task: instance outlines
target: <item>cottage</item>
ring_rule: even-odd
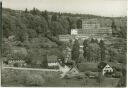
[[[113,72],[112,66],[111,68],[108,64],[103,68],[102,72],[103,76],[106,72]]]
[[[99,63],[98,67],[102,72],[103,76],[106,72],[110,73],[113,72],[113,68],[108,64],[104,62],[100,62],[102,63]]]
[[[57,56],[53,55],[49,56],[47,56],[48,65],[49,67],[53,67],[58,66],[57,60]]]
[[[26,66],[26,62],[24,60],[20,59],[9,59],[8,61],[8,65],[11,66],[21,67]]]

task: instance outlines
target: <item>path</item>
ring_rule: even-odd
[[[2,67],[2,69],[12,69],[25,70],[29,70],[42,71],[52,71],[59,72],[61,70],[49,69],[43,69],[31,68],[26,68],[14,67]]]

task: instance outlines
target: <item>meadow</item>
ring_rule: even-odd
[[[10,87],[25,86],[31,87],[32,86],[44,87],[42,86],[47,87],[91,87],[95,86],[97,87],[101,86],[108,87],[116,87],[119,80],[118,78],[104,78],[104,81],[103,82],[99,84],[96,80],[97,79],[88,79],[90,78],[78,79],[74,78],[70,79],[63,79],[59,78],[59,74],[61,73],[57,72],[52,72],[36,71],[37,72],[33,71],[18,70],[10,69],[2,69],[2,86],[5,87],[12,86]]]

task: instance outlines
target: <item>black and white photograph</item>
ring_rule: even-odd
[[[4,87],[126,87],[127,85],[127,22],[127,0],[3,0],[0,4],[0,28],[1,52],[2,57],[1,60],[1,86]]]

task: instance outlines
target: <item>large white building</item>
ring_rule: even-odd
[[[71,35],[77,35],[78,33],[78,29],[71,29]]]
[[[60,41],[64,41],[64,42],[72,40],[74,41],[76,39],[80,39],[84,40],[89,38],[93,38],[98,39],[99,42],[101,39],[103,40],[105,36],[111,36],[112,35],[112,31],[111,27],[101,27],[99,21],[96,19],[82,19],[82,29],[71,29],[71,35],[60,35],[59,38]]]

